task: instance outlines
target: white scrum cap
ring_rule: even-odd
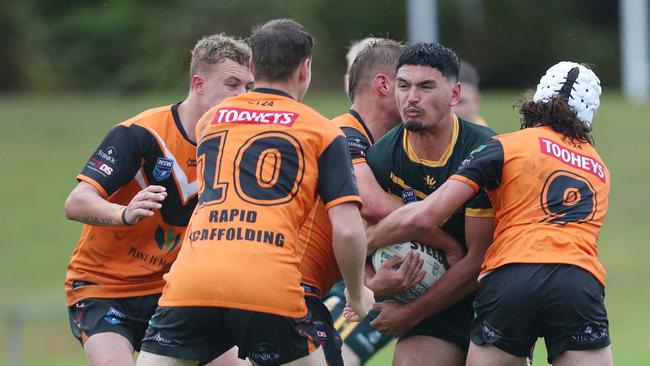
[[[584,66],[574,62],[562,61],[549,68],[546,73],[540,80],[535,93],[533,97],[533,101],[548,101],[553,97],[559,95],[567,97],[568,105],[576,110],[578,118],[585,124],[590,125],[595,114],[600,104],[599,98],[601,94],[600,80],[593,71]]]

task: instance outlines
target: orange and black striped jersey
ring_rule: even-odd
[[[288,94],[274,89],[260,88],[237,97],[229,98],[205,114],[199,124],[205,125],[198,144],[199,202],[190,222],[180,253],[170,272],[165,277],[166,285],[159,303],[163,306],[208,306],[234,308],[300,318],[307,313],[298,265],[309,243],[298,241],[298,232],[316,205],[319,195],[326,208],[348,202],[360,202],[344,136],[333,123],[310,108],[292,99]]]
[[[340,273],[332,247],[332,227],[324,205],[321,200],[309,215],[308,219],[300,230],[299,237],[300,241],[308,244],[299,268],[304,282],[318,289],[321,295],[325,295],[340,278]],[[344,133],[346,137],[349,151],[353,164],[365,162],[365,153],[374,141],[369,131],[361,117],[355,110],[350,111],[337,117],[332,120]]]
[[[177,254],[187,224],[197,201],[196,162],[196,146],[188,138],[181,124],[176,104],[148,110],[112,128],[76,179],[92,184],[108,202],[127,205],[137,192],[151,184],[165,186],[168,194],[160,210],[156,211],[154,216],[143,219],[137,225],[120,227],[84,225],[81,235],[68,266],[65,284],[68,306],[88,297],[109,298],[120,298],[160,293],[164,285],[162,275],[168,271]]]
[[[610,175],[602,160],[591,144],[572,141],[555,132],[549,127],[536,127],[498,136],[474,150],[462,165],[457,174],[450,178],[466,182],[477,191],[482,187],[487,189],[496,215],[495,239],[486,254],[482,269],[481,277],[499,267],[513,263],[557,263],[574,265],[589,271],[604,285],[606,272],[597,257],[597,239],[608,208],[608,197],[610,185]]]

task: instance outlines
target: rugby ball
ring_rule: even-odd
[[[411,241],[409,242],[395,244],[376,250],[372,258],[372,262],[373,268],[377,271],[385,261],[396,255],[404,259],[409,251],[416,251],[424,261],[422,269],[426,273],[423,279],[403,293],[395,296],[394,298],[399,301],[405,303],[412,301],[429,288],[444,274],[447,268],[447,263],[443,252],[416,242]]]

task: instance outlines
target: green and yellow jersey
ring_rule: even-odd
[[[414,193],[417,200],[422,200],[432,193],[457,171],[463,161],[473,149],[495,134],[491,129],[464,120],[454,116],[454,124],[451,141],[447,149],[438,161],[427,160],[419,158],[411,146],[409,140],[409,133],[402,124],[392,129],[371,147],[368,151],[366,159],[378,182],[383,189],[407,202]],[[473,198],[469,200],[446,221],[442,228],[453,237],[465,246],[465,216],[476,217],[493,217],[494,213],[487,195],[484,190],[480,190]]]

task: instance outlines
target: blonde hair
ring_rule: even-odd
[[[190,77],[200,72],[207,67],[221,62],[225,59],[229,59],[243,66],[248,66],[248,62],[251,56],[251,51],[247,44],[240,39],[227,36],[222,33],[202,37],[196,44],[191,52]]]
[[[355,41],[351,44],[346,55],[347,65],[347,70],[351,66],[359,53],[368,46],[373,43],[383,40],[383,38],[372,37],[368,37],[361,40]]]

